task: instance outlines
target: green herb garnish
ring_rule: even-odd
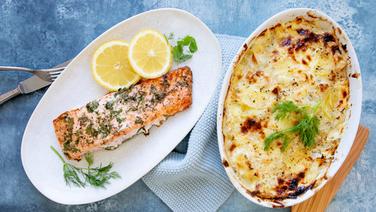
[[[273,109],[272,112],[276,114],[275,117],[278,120],[284,119],[288,117],[294,116],[294,118],[298,120],[297,124],[294,126],[281,131],[275,132],[266,137],[264,141],[264,150],[269,150],[271,143],[275,140],[280,139],[283,141],[282,148],[282,152],[288,147],[290,134],[298,134],[300,140],[306,148],[312,147],[315,143],[315,138],[319,132],[319,126],[320,122],[315,114],[319,104],[312,108],[308,107],[299,107],[290,101],[286,101],[276,105]]]
[[[167,36],[166,34],[164,35],[167,41],[172,42],[173,42],[174,38],[174,33],[170,32]]]
[[[88,111],[89,112],[91,112],[89,113],[93,112],[98,108],[99,104],[97,101],[91,101],[93,102],[89,102],[86,106],[86,107]]]
[[[198,49],[196,41],[192,36],[187,35],[182,39],[178,41],[177,42],[176,46],[174,46],[172,52],[174,61],[178,63],[181,63],[191,58],[192,58],[193,55]],[[172,38],[168,38],[169,40]]]
[[[285,101],[287,102],[280,103],[275,106],[272,111],[273,113],[277,113],[276,114],[275,116],[276,120],[280,120],[286,118],[289,113],[294,113],[292,112],[300,113],[301,111],[302,110],[291,101]]]
[[[93,137],[97,137],[99,132],[97,132],[99,131],[95,129],[93,123],[90,123],[86,128],[85,130],[86,134],[91,135]]]
[[[112,101],[110,101],[105,104],[105,108],[109,110],[113,110],[113,108],[114,102]]]
[[[64,159],[57,151],[54,147],[50,146],[52,150],[60,159],[63,163],[64,179],[67,185],[74,185],[78,187],[84,187],[88,184],[95,187],[102,187],[104,188],[106,184],[108,184],[110,179],[114,179],[121,178],[119,174],[114,171],[110,171],[112,167],[112,163],[110,163],[106,166],[102,167],[102,166],[94,168],[91,167],[94,161],[93,153],[86,153],[85,158],[88,164],[87,168],[80,168],[66,162]]]
[[[124,119],[117,117],[116,118],[116,119],[119,124],[123,122],[124,120]]]
[[[107,123],[106,123],[103,122],[99,124],[98,132],[99,130],[99,132],[102,136],[102,138],[104,138],[106,137],[110,134],[112,129],[112,125]]]
[[[124,110],[120,109],[118,110],[111,110],[110,113],[110,118],[113,119],[111,118],[116,117]]]
[[[93,164],[94,160],[94,156],[93,153],[90,152],[90,153],[85,154],[85,159],[87,162],[89,167]]]
[[[80,125],[86,125],[86,123],[90,121],[88,117],[86,116],[82,116],[78,118],[78,120],[80,123]]]
[[[145,122],[142,120],[143,119],[137,116],[135,120],[135,124],[142,124]]]

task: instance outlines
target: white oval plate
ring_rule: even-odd
[[[326,182],[334,176],[342,164],[350,150],[354,140],[357,131],[360,118],[362,101],[362,85],[361,76],[357,79],[349,77],[350,87],[350,103],[349,116],[346,128],[336,152],[333,160],[326,173],[326,180],[323,180],[321,184],[299,196],[295,199],[287,199],[283,200],[278,203],[273,202],[254,197],[247,193],[247,190],[240,184],[234,171],[231,167],[225,167],[226,172],[230,180],[239,192],[249,200],[257,204],[267,207],[288,207],[304,201],[314,195],[318,190],[324,186]],[[224,149],[224,144],[222,130],[223,111],[224,103],[233,69],[236,62],[242,54],[244,44],[248,44],[265,29],[269,28],[279,23],[295,19],[298,15],[310,19],[308,13],[328,21],[329,25],[341,30],[342,34],[339,37],[341,42],[347,45],[347,47],[351,62],[351,66],[349,72],[355,72],[360,73],[360,66],[354,49],[348,37],[345,32],[332,18],[317,10],[306,8],[296,8],[283,11],[273,16],[258,27],[246,40],[243,45],[240,46],[237,54],[234,58],[226,73],[219,98],[218,106],[217,125],[218,143],[222,161],[226,160],[226,155]]]
[[[22,164],[27,175],[34,186],[46,197],[56,202],[64,204],[81,204],[99,201],[122,191],[139,179],[160,162],[167,154],[171,152],[191,129],[204,111],[214,91],[222,64],[221,51],[218,40],[207,26],[196,17],[186,11],[175,9],[166,8],[145,12],[130,18],[116,25],[101,35],[87,46],[79,55],[75,57],[58,79],[53,83],[43,97],[34,111],[28,123],[23,136],[21,151]],[[199,49],[189,61],[179,65],[179,67],[186,65],[190,66],[193,73],[193,102],[190,108],[171,117],[159,128],[153,127],[149,136],[139,135],[121,145],[118,149],[111,151],[101,151],[94,153],[95,165],[111,163],[115,163],[113,169],[121,175],[122,179],[114,180],[103,189],[70,187],[65,184],[63,177],[62,164],[58,157],[51,151],[50,144],[59,150],[53,128],[52,120],[62,113],[73,108],[79,107],[96,98],[103,96],[107,92],[94,81],[90,71],[90,61],[95,50],[106,41],[121,39],[129,40],[139,31],[144,29],[156,29],[166,34],[173,32],[176,38],[180,38],[186,35],[191,35],[196,39]],[[81,162],[77,165],[86,166],[86,162]]]

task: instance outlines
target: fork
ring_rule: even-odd
[[[48,69],[32,69],[23,67],[5,66],[0,66],[0,71],[19,71],[31,73],[46,81],[51,82],[53,82],[60,74],[65,68],[65,67],[52,68]]]

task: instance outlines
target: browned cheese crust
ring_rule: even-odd
[[[279,201],[288,198],[294,198],[319,184],[325,177],[326,172],[331,163],[345,127],[349,96],[349,87],[348,74],[351,67],[346,47],[339,39],[341,31],[332,26],[324,28],[321,26],[329,24],[323,19],[310,20],[299,17],[291,21],[278,24],[265,30],[247,44],[234,67],[224,107],[224,116],[222,126],[226,159],[223,163],[231,169],[242,186],[249,191],[250,195],[266,200]],[[298,136],[289,137],[290,143],[286,151],[281,151],[282,141],[278,139],[273,143],[268,151],[264,151],[264,139],[271,134],[293,126],[294,120],[283,120],[277,121],[274,117],[272,109],[276,104],[285,101],[291,101],[298,105],[311,107],[318,105],[317,115],[320,121],[319,134],[312,148],[305,148]]]

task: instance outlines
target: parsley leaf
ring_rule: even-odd
[[[292,113],[297,113],[298,121],[296,125],[281,131],[275,132],[266,137],[264,141],[264,150],[268,150],[272,142],[280,138],[283,142],[282,147],[282,152],[288,147],[289,141],[288,134],[298,134],[300,140],[306,148],[312,147],[315,143],[315,139],[319,132],[319,127],[320,121],[314,113],[315,113],[319,105],[316,105],[310,112],[308,107],[299,107],[290,101],[286,101],[278,104],[273,108],[272,112],[276,114],[275,119],[279,120],[287,118]]]
[[[187,35],[182,39],[178,41],[177,42],[176,46],[174,46],[172,50],[174,62],[181,63],[192,58],[193,55],[198,49],[196,41],[192,36]]]

